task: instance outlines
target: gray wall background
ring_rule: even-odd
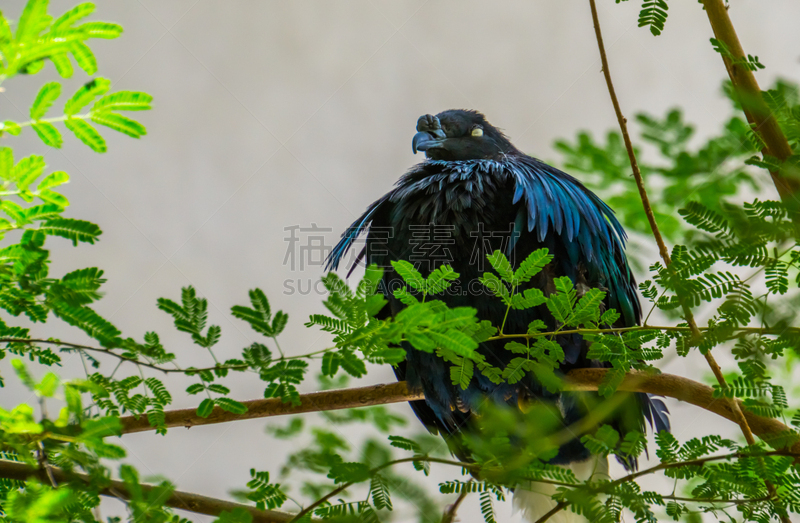
[[[128,0],[98,2],[95,18],[120,22],[126,31],[118,41],[94,41],[100,74],[111,79],[113,89],[144,90],[154,95],[154,111],[134,114],[148,126],[148,134],[140,142],[107,131],[109,152],[98,156],[69,135],[62,150],[46,149],[29,129],[20,137],[3,139],[19,156],[43,150],[50,170],[67,170],[73,179],[64,191],[73,204],[69,215],[98,222],[105,231],[98,245],[73,248],[65,241],[52,240],[54,275],[95,264],[107,271],[106,297],[96,307],[127,334],[138,338],[154,329],[184,365],[208,365],[211,358],[174,330],[168,317],[154,307],[157,297],[179,298],[180,287],[191,284],[209,300],[211,321],[222,326],[223,338],[216,351],[220,358],[232,357],[258,336],[226,313],[232,305],[246,303],[246,291],[258,285],[291,319],[281,345],[293,355],[326,348],[328,335],[301,326],[310,313],[322,311],[319,295],[284,294],[286,281],[317,281],[322,272],[319,266],[300,271],[284,264],[288,225],[329,227],[328,244],[415,161],[410,144],[418,115],[462,107],[479,109],[506,132],[521,150],[553,161],[552,140],[586,129],[600,133],[617,126],[601,72],[587,1],[579,0],[502,1],[381,0],[289,1]],[[643,110],[656,114],[681,105],[702,136],[715,130],[731,113],[719,90],[726,71],[708,42],[711,32],[706,16],[697,2],[672,2],[666,32],[658,39],[636,26],[639,3],[600,0],[599,10],[617,91],[627,117]],[[262,431],[266,422],[259,420],[190,430],[174,429],[165,437],[141,433],[120,440],[143,475],[164,475],[181,489],[221,497],[246,483],[249,467],[274,470],[291,445],[273,440]],[[796,0],[735,0],[729,10],[746,50],[768,66],[758,77],[764,87],[780,76],[800,82],[800,47],[797,39],[800,5]],[[56,77],[49,64],[44,73],[7,82],[0,98],[3,118],[23,120],[40,84]],[[705,412],[672,402],[673,424],[680,439],[720,429],[735,437],[733,427]],[[702,358],[695,353],[686,359],[670,359],[664,370],[701,379],[707,374]],[[12,375],[6,359],[0,367],[9,384],[1,396],[4,408],[31,399]],[[233,381],[234,398],[260,398],[264,387],[252,376]],[[35,327],[34,334],[84,342],[76,331],[49,324]],[[177,407],[194,406],[196,401],[179,393],[190,381],[169,378]],[[394,380],[388,368],[374,368],[357,386]],[[462,521],[481,521],[475,499],[461,510]],[[66,358],[63,376],[83,375],[78,357]],[[18,17],[24,2],[11,0],[2,7],[7,17]],[[72,93],[87,78],[78,71],[63,92]],[[58,15],[73,3],[53,0],[50,11]],[[656,253],[633,252],[649,265]],[[121,505],[108,504],[103,515],[120,513]],[[509,503],[498,511],[503,519],[511,513]],[[453,471],[435,470],[441,480]],[[357,443],[361,434],[342,434]]]

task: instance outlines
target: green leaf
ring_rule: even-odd
[[[518,357],[512,359],[503,371],[502,376],[509,384],[514,384],[520,381],[525,375],[527,368],[533,362],[525,358]]]
[[[99,340],[103,345],[109,344],[121,334],[119,330],[112,324],[89,307],[83,306],[72,306],[59,301],[52,304],[52,309],[55,314],[64,321],[80,329],[93,338]]]
[[[142,124],[126,117],[112,112],[97,112],[91,111],[91,118],[94,122],[108,127],[112,129],[137,139],[141,136],[146,134],[146,129]]]
[[[94,75],[97,71],[97,62],[94,54],[88,46],[82,42],[78,41],[73,41],[70,46],[70,51],[79,67],[85,71],[89,76]]]
[[[607,293],[596,288],[592,288],[581,297],[568,320],[569,325],[578,326],[587,323],[594,325],[600,320],[600,309]]]
[[[35,387],[35,390],[39,396],[48,397],[52,397],[54,394],[60,383],[59,377],[51,372],[48,372]]]
[[[56,148],[60,148],[63,142],[63,139],[60,133],[55,126],[48,122],[43,122],[41,121],[32,125],[32,127],[44,144]]]
[[[492,273],[484,273],[480,278],[481,283],[495,295],[503,299],[507,303],[510,298],[510,294],[507,285]]]
[[[327,477],[334,480],[335,483],[339,483],[362,482],[370,479],[370,469],[362,463],[347,462],[345,463],[338,463],[331,468]]]
[[[648,27],[654,36],[660,35],[663,30],[668,14],[668,6],[665,0],[644,0],[639,14],[638,27]]]
[[[26,221],[25,210],[18,204],[10,200],[4,200],[0,205],[3,211],[15,221],[24,223]]]
[[[64,112],[68,115],[74,115],[89,103],[97,96],[105,94],[110,89],[111,81],[105,78],[99,77],[88,82],[79,89],[70,99],[65,105]]]
[[[557,292],[549,297],[547,302],[547,306],[555,319],[562,323],[566,323],[575,305],[576,299],[576,292],[569,277],[564,276],[554,279],[554,284]]]
[[[79,4],[66,12],[55,20],[52,25],[51,31],[56,32],[70,28],[76,21],[89,15],[95,10],[95,5],[90,2],[84,2],[86,3]]]
[[[92,108],[92,112],[129,110],[130,111],[148,110],[151,109],[150,104],[152,101],[152,96],[144,92],[124,91],[119,91],[103,97],[96,101]]]
[[[448,265],[443,265],[435,270],[427,277],[425,284],[425,291],[427,295],[436,294],[440,293],[450,287],[452,281],[456,280],[460,276]]]
[[[536,288],[530,288],[532,289],[527,289],[521,294],[517,293],[511,296],[510,303],[511,307],[515,309],[522,310],[532,308],[546,303],[547,299],[542,291]]]
[[[212,392],[225,395],[229,393],[230,393],[230,389],[220,384],[209,384],[207,388]]]
[[[424,291],[425,280],[417,269],[410,262],[403,260],[399,260],[397,261],[391,261],[391,263],[396,272],[399,274],[406,284],[415,289],[420,291]]]
[[[496,250],[491,254],[487,255],[487,259],[503,281],[514,284],[514,272],[508,259],[500,250]]]
[[[7,132],[12,135],[17,136],[21,133],[21,126],[17,123],[10,120],[5,120],[0,127],[0,131]]]
[[[535,362],[530,365],[532,371],[540,383],[551,393],[555,393],[561,390],[562,386],[562,380],[557,376],[555,374],[551,366]]]
[[[212,412],[215,404],[214,400],[209,398],[205,398],[200,404],[197,409],[196,413],[199,417],[203,418],[207,418]]]
[[[339,352],[341,368],[350,375],[357,378],[366,375],[367,371],[365,363],[354,354],[348,351],[344,350]]]
[[[7,181],[13,179],[14,166],[13,153],[12,149],[8,147],[2,147],[0,150],[0,178]]]
[[[66,79],[71,78],[74,72],[71,61],[66,53],[58,53],[50,55],[51,61],[55,67],[57,72],[61,77]]]
[[[32,120],[38,120],[44,116],[52,104],[61,94],[61,85],[57,82],[49,82],[41,88],[30,110],[30,116]]]
[[[614,309],[610,309],[605,312],[602,315],[599,322],[600,325],[609,326],[613,326],[617,321],[620,317],[620,314]]]
[[[48,189],[49,190],[38,191],[38,197],[44,201],[62,208],[69,206],[69,202],[67,198],[60,194],[55,192]]]
[[[16,39],[21,42],[29,41],[35,39],[49,22],[47,14],[47,0],[29,0],[26,4],[20,17],[17,24]]]
[[[240,415],[246,413],[248,409],[243,403],[237,401],[227,397],[219,397],[214,399],[214,403],[225,411]]]
[[[379,474],[375,474],[371,480],[370,489],[370,493],[374,507],[378,510],[386,509],[391,511],[393,508],[388,486],[383,478]]]
[[[26,190],[42,173],[45,167],[45,163],[43,157],[36,155],[31,155],[19,161],[14,168],[12,178],[16,181],[17,187],[21,190]]]
[[[13,35],[10,28],[8,21],[5,17],[3,17],[0,11],[0,44],[8,43],[13,39]]]
[[[288,315],[279,310],[272,319],[272,316],[269,302],[264,292],[257,288],[249,291],[249,296],[253,307],[251,308],[244,306],[234,306],[230,309],[234,317],[248,322],[252,329],[268,337],[274,337],[281,333],[285,327],[288,320]],[[324,320],[325,316],[317,315],[317,319],[322,319],[327,324],[328,322]],[[312,324],[316,317],[312,317]]]
[[[189,394],[194,395],[204,391],[205,389],[204,385],[201,383],[196,383],[187,387],[186,392]]]
[[[427,332],[427,335],[436,343],[438,347],[447,349],[463,356],[470,356],[478,347],[477,342],[472,338],[463,332],[456,330],[449,330],[443,333],[432,331]]]
[[[77,29],[84,32],[88,37],[92,38],[113,39],[119,37],[123,31],[122,26],[114,23],[95,21],[85,23],[77,27]]]
[[[540,272],[543,268],[553,260],[553,256],[549,254],[549,250],[545,248],[534,251],[520,264],[518,269],[514,272],[514,280],[516,284],[527,282],[534,276]]]
[[[170,404],[172,400],[171,395],[161,381],[155,378],[150,377],[144,380],[145,385],[151,390],[158,400],[160,402],[164,405]]]
[[[65,126],[80,140],[96,152],[103,153],[107,151],[106,143],[102,136],[88,123],[80,119],[73,119],[71,118],[64,121]]]
[[[434,352],[437,346],[436,342],[427,335],[428,334],[412,331],[405,333],[406,339],[415,349],[430,353]]]
[[[47,176],[39,183],[37,187],[37,191],[41,191],[47,189],[61,185],[69,182],[69,175],[65,172],[61,171],[57,171],[52,173]]]
[[[93,244],[102,232],[96,224],[86,221],[60,217],[48,220],[41,225],[38,230],[46,234],[51,235],[58,236],[72,240],[73,245],[77,245],[78,241]]]
[[[610,368],[601,382],[598,388],[598,393],[602,396],[608,398],[615,392],[624,379],[626,373],[624,369],[616,368]]]
[[[522,344],[518,342],[513,341],[505,344],[505,349],[510,351],[516,354],[527,354],[530,352],[527,346]]]
[[[479,494],[480,502],[481,512],[484,518],[485,523],[497,523],[494,512],[493,504],[490,491],[485,490]]]
[[[322,360],[321,373],[326,376],[333,377],[337,372],[339,368],[339,361],[340,359],[338,353],[332,351],[324,353]]]
[[[414,441],[404,437],[400,436],[395,436],[393,435],[388,437],[391,446],[404,450],[416,453],[421,453],[422,451],[420,445]]]
[[[450,376],[453,384],[459,386],[462,390],[466,390],[468,388],[473,376],[474,368],[473,361],[465,357],[461,359],[459,364],[450,367]]]

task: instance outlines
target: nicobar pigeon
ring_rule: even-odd
[[[641,311],[635,284],[624,250],[626,234],[610,208],[576,178],[521,152],[478,111],[450,110],[419,118],[412,142],[413,152],[424,151],[428,158],[401,177],[395,188],[367,208],[345,233],[326,259],[329,268],[336,269],[361,233],[367,232],[366,243],[358,258],[385,268],[383,287],[388,303],[382,312],[384,318],[398,313],[404,305],[392,295],[390,282],[399,280],[389,261],[409,260],[425,275],[446,262],[460,275],[461,286],[476,281],[487,270],[484,256],[499,248],[516,264],[538,249],[547,248],[554,259],[526,285],[540,289],[547,295],[555,292],[553,278],[569,276],[580,296],[593,287],[606,291],[603,308],[618,310],[620,317],[614,327],[640,325]],[[425,400],[410,402],[415,414],[432,431],[448,437],[470,428],[470,419],[486,397],[518,409],[521,401],[544,401],[557,406],[566,427],[582,419],[597,401],[596,393],[550,393],[530,375],[516,384],[496,384],[476,371],[466,391],[451,383],[448,364],[439,357],[406,345],[407,359],[394,368],[397,378],[424,392]],[[631,430],[644,431],[645,418],[656,431],[669,430],[668,412],[663,402],[646,394],[629,394],[622,407],[603,421],[624,434]],[[563,445],[551,463],[571,468],[580,480],[607,475],[608,459],[593,456],[577,437]],[[477,309],[479,318],[500,327],[507,307],[490,293],[445,293],[435,296],[452,307],[467,306]],[[528,489],[516,489],[514,503],[533,522],[554,507],[549,486],[535,483]],[[577,335],[556,337],[566,355],[559,372],[609,365],[587,357],[588,343]],[[505,323],[505,333],[525,333],[532,320],[543,320],[551,332],[558,327],[546,305],[526,310],[511,310]],[[494,365],[503,368],[514,356],[500,340],[482,343],[478,350]],[[570,511],[561,511],[551,521],[586,521]],[[425,239],[430,245],[420,250],[420,231],[433,231]],[[462,459],[470,459],[455,443],[450,449]],[[631,459],[622,463],[627,468],[637,467]]]

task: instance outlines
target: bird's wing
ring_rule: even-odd
[[[527,232],[534,235],[538,241],[542,242],[553,233],[560,237],[567,251],[572,253],[589,269],[595,272],[609,291],[609,306],[621,312],[625,326],[638,325],[641,313],[635,283],[624,253],[625,232],[613,212],[602,200],[571,176],[534,158],[525,156],[513,161],[509,170],[515,181],[513,204],[520,204],[520,217],[517,221],[517,227],[527,227]]]
[[[352,247],[354,242],[361,234],[367,230],[374,216],[387,201],[392,193],[389,193],[369,206],[366,211],[345,230],[340,240],[327,256],[325,266],[325,270],[337,270],[343,258]],[[362,250],[353,266],[354,268],[363,257],[366,251]]]

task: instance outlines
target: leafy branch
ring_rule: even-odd
[[[225,512],[233,514],[248,514],[254,523],[285,523],[291,520],[293,515],[285,512],[258,509],[252,506],[176,490],[167,482],[157,485],[137,485],[133,487],[130,482],[106,479],[98,494],[108,497],[129,501],[139,498],[151,498],[154,503],[211,516],[219,516]],[[32,478],[40,478],[41,472],[38,468],[22,463],[0,459],[0,478],[22,482]],[[76,491],[94,483],[94,478],[88,475],[49,467],[53,477],[62,488],[74,487]]]

